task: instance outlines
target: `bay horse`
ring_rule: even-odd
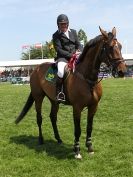
[[[88,152],[92,154],[94,153],[91,140],[93,118],[97,110],[98,104],[101,98],[102,94],[102,88],[101,84],[98,80],[98,76],[100,68],[101,63],[105,63],[112,71],[112,75],[115,77],[116,73],[118,77],[123,77],[126,70],[126,66],[123,58],[121,52],[121,45],[118,41],[116,37],[116,28],[114,27],[111,32],[106,32],[100,27],[99,27],[101,34],[92,39],[86,44],[80,57],[79,62],[76,66],[74,72],[71,71],[68,77],[64,81],[64,91],[66,96],[66,100],[67,100],[66,104],[71,105],[73,108],[74,132],[75,139],[74,140],[74,148],[75,158],[81,159],[80,149],[80,145],[79,141],[81,133],[81,128],[80,123],[81,113],[84,108],[88,109],[87,117],[86,138],[86,147],[88,148]],[[43,144],[43,138],[41,126],[42,122],[42,117],[41,113],[42,103],[45,96],[49,99],[51,104],[51,108],[50,117],[54,133],[55,138],[58,143],[62,143],[58,130],[56,122],[57,122],[57,115],[59,108],[59,104],[56,100],[56,89],[55,85],[45,79],[44,75],[45,76],[48,69],[53,63],[43,63],[36,67],[36,68],[32,73],[30,79],[30,83],[31,91],[27,100],[20,114],[17,118],[15,122],[17,124],[22,120],[31,107],[35,101],[35,104],[37,123],[39,130],[39,144]]]

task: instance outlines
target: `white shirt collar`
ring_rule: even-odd
[[[69,40],[69,35],[70,29],[69,29],[65,32],[64,33],[67,37]]]

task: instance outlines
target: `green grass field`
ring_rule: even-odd
[[[83,111],[81,120],[82,134],[80,139],[82,159],[81,161],[74,159],[74,156],[72,152],[74,135],[73,134],[73,129],[72,108],[69,106],[65,106],[61,105],[58,115],[58,125],[61,137],[64,143],[62,145],[58,145],[55,141],[49,117],[50,105],[47,99],[43,102],[43,126],[42,124],[45,142],[43,146],[38,146],[38,129],[36,123],[36,116],[34,106],[32,108],[28,113],[23,121],[18,126],[13,123],[21,110],[28,96],[30,89],[28,85],[22,85],[0,84],[0,177],[132,177],[133,173],[133,79],[108,79],[102,81],[103,89],[103,95],[99,104],[99,108],[95,116],[93,127],[92,140],[95,152],[94,156],[89,156],[85,147],[86,127],[86,110]]]

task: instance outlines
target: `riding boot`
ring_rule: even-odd
[[[56,100],[60,102],[64,102],[65,100],[65,95],[62,91],[63,78],[57,77],[56,86]]]

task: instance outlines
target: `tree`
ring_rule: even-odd
[[[36,48],[31,46],[29,49],[24,52],[22,52],[22,56],[21,59],[23,60],[36,59],[41,59],[42,57],[42,53],[41,49],[36,49]]]
[[[84,46],[87,42],[87,37],[85,32],[81,29],[80,29],[78,33],[78,36],[79,40],[83,45]]]

